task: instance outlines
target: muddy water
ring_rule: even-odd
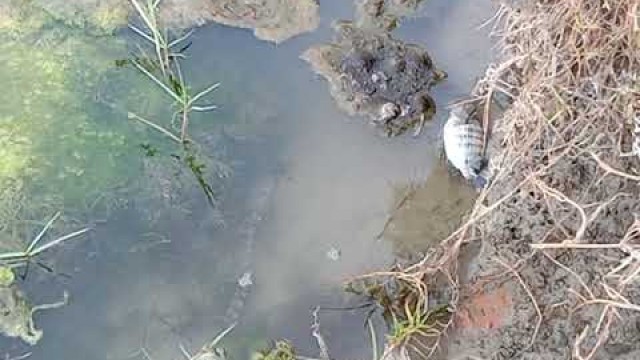
[[[35,302],[57,300],[64,288],[72,294],[71,303],[63,309],[37,315],[37,325],[46,331],[42,341],[31,349],[16,341],[0,340],[0,356],[33,352],[31,359],[144,359],[140,351],[143,346],[155,360],[180,358],[179,344],[193,352],[233,319],[242,321],[226,344],[239,359],[246,358],[249,349],[262,345],[266,338],[286,338],[293,341],[303,355],[317,356],[317,349],[310,335],[311,311],[314,306],[341,306],[349,302],[340,291],[340,282],[354,274],[378,268],[393,261],[393,244],[375,240],[396,200],[395,188],[426,179],[438,160],[436,145],[446,103],[467,93],[475,77],[488,61],[487,31],[476,28],[492,15],[490,0],[429,1],[415,18],[405,20],[398,32],[400,37],[426,46],[437,64],[449,73],[449,80],[437,87],[434,94],[441,111],[420,138],[383,138],[361,120],[349,118],[337,110],[324,83],[297,56],[310,45],[330,39],[330,21],[353,17],[350,3],[340,0],[322,1],[320,30],[276,46],[255,39],[249,31],[210,25],[197,31],[187,64],[189,76],[199,79],[212,78],[230,86],[216,100],[222,107],[220,114],[241,114],[253,131],[252,137],[232,126],[219,134],[235,172],[222,204],[225,227],[214,223],[214,213],[204,205],[187,219],[164,224],[150,231],[130,212],[122,211],[98,226],[92,236],[56,269],[72,277],[57,276],[26,285]],[[335,358],[363,358],[371,353],[362,324],[365,314],[354,312],[323,312],[322,326]],[[237,281],[247,270],[253,274],[253,285],[239,295]],[[228,309],[238,295],[243,299],[238,309]]]

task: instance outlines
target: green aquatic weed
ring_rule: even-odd
[[[271,347],[263,350],[258,351],[253,355],[252,360],[296,360],[297,358],[296,353],[294,348],[288,341],[284,340],[279,340],[274,343]]]
[[[59,237],[43,245],[38,245],[56,220],[60,217],[61,213],[57,212],[46,224],[38,234],[24,250],[4,252],[0,253],[0,268],[8,268],[26,265],[34,258],[46,251],[52,248],[60,245],[66,241],[75,238],[88,232],[91,228],[85,228]]]
[[[8,287],[14,283],[15,279],[15,275],[13,271],[10,267],[6,266],[0,266],[0,287]]]

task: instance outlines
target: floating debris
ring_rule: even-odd
[[[436,106],[428,91],[446,76],[444,72],[437,70],[427,52],[418,46],[395,39],[388,33],[361,28],[350,22],[343,21],[334,24],[336,34],[333,43],[313,46],[302,55],[302,59],[310,63],[314,70],[329,81],[331,94],[341,109],[351,115],[365,115],[388,136],[399,135],[433,117]]]
[[[341,256],[341,252],[338,248],[334,247],[332,247],[327,251],[326,255],[328,259],[335,262],[336,261],[340,260]]]
[[[245,288],[253,285],[254,284],[253,279],[253,273],[249,271],[246,271],[238,280],[238,284],[241,288]]]

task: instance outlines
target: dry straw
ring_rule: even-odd
[[[492,135],[487,148],[491,158],[492,184],[482,192],[463,226],[441,242],[441,247],[422,261],[401,271],[369,275],[396,278],[415,285],[426,305],[436,279],[444,279],[449,295],[450,307],[454,312],[461,297],[457,279],[457,263],[460,250],[464,243],[480,239],[488,243],[495,241],[499,229],[505,225],[495,221],[506,206],[515,209],[533,204],[552,219],[548,224],[541,224],[535,233],[547,235],[534,238],[529,245],[530,255],[514,260],[515,249],[505,249],[512,255],[496,269],[504,274],[504,268],[526,289],[539,318],[530,342],[523,350],[531,350],[543,320],[538,301],[521,276],[509,262],[525,262],[537,253],[557,264],[560,269],[576,276],[580,289],[566,289],[576,300],[572,315],[588,307],[599,306],[601,310],[598,321],[579,330],[573,349],[573,358],[586,360],[593,359],[608,337],[622,311],[640,312],[640,299],[630,299],[625,292],[640,275],[640,223],[630,214],[621,214],[617,220],[626,236],[616,239],[600,239],[592,236],[611,210],[623,202],[631,203],[631,208],[640,211],[638,187],[640,180],[640,164],[632,149],[640,133],[634,133],[640,109],[640,53],[639,0],[514,0],[502,2],[494,19],[493,35],[496,39],[500,60],[489,68],[475,90],[472,101],[483,107],[483,122]],[[560,251],[572,251],[579,257],[582,251],[597,252],[609,249],[620,252],[611,265],[614,270],[593,269],[607,275],[597,282],[581,279],[573,269],[556,260]],[[508,97],[511,105],[502,118],[490,121],[489,107],[496,93]],[[502,239],[501,246],[508,247],[518,239]],[[444,334],[452,327],[451,321],[440,329]]]

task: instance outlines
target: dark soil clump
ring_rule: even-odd
[[[386,135],[391,136],[398,135],[420,123],[430,119],[435,113],[435,103],[428,93],[431,87],[444,78],[444,73],[436,69],[427,52],[419,47],[394,39],[388,32],[374,31],[358,27],[350,22],[340,22],[335,24],[336,35],[332,43],[313,47],[305,52],[302,58],[311,64],[314,70],[329,81],[331,92],[339,107],[351,115],[364,115],[382,128]]]

